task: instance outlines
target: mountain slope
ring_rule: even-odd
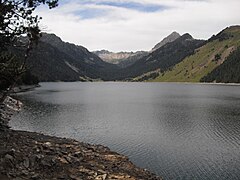
[[[176,32],[172,32],[170,35],[165,38],[159,43],[154,46],[154,48],[152,48],[152,51],[154,51],[168,43],[175,41],[176,39],[180,37],[180,34]]]
[[[56,48],[46,43],[42,42],[40,42],[37,47],[35,48],[31,54],[30,58],[28,60],[27,64],[29,68],[32,73],[33,74],[38,77],[40,81],[77,81],[81,80],[84,76],[85,75],[81,72],[75,71],[65,63],[73,60],[69,57],[69,56],[64,53],[63,53]]]
[[[145,51],[129,52],[118,52],[116,53],[105,50],[101,50],[99,51],[94,51],[93,53],[100,57],[100,58],[106,62],[113,64],[115,64],[122,68],[132,65],[132,64],[145,55],[146,55],[149,53]]]
[[[153,81],[160,82],[199,82],[201,78],[205,76],[212,71],[217,67],[222,64],[232,51],[234,51],[240,44],[240,26],[235,26],[227,28],[215,36],[214,36],[208,40],[207,44],[206,44],[198,49],[196,49],[194,54],[185,58],[183,61],[177,64],[170,70],[163,73]]]
[[[224,63],[219,66],[210,73],[202,78],[200,81],[203,82],[208,82],[227,83],[240,83],[240,47],[238,47],[238,49],[231,53],[228,58],[224,61]]]
[[[69,43],[63,42],[60,38],[53,34],[43,34],[37,47],[33,51],[28,61],[28,64],[32,73],[38,77],[40,81],[82,81],[94,79],[100,79],[104,80],[108,78],[113,70],[119,69],[114,65],[105,62],[82,46],[78,46]]]
[[[73,61],[69,62],[68,66],[74,67],[78,69],[87,76],[91,78],[95,78],[106,79],[111,73],[111,71],[115,71],[119,68],[117,66],[106,62],[93,53],[89,52],[86,48],[71,43],[63,42],[60,38],[53,34],[43,34],[43,36],[41,39],[41,41],[45,42],[51,45],[56,48],[60,51],[68,55]]]
[[[196,40],[192,38],[192,36],[188,34],[185,34],[180,37],[174,41],[163,46],[154,51],[147,56],[143,57],[137,61],[132,65],[124,69],[119,71],[118,75],[113,78],[120,80],[137,77],[148,72],[153,71],[158,69],[165,70],[173,66],[178,63],[186,57],[193,53],[195,49],[201,46],[204,42],[205,41],[200,40]]]

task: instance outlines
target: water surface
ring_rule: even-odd
[[[139,166],[150,170],[167,179],[236,179],[240,179],[240,86],[161,83],[64,83],[42,83],[40,88],[38,88],[34,91],[20,94],[18,96],[25,104],[24,110],[15,116],[10,124],[15,129],[26,130],[45,133],[51,135],[74,138],[81,141],[97,144],[103,144],[118,152],[128,156],[133,162]]]

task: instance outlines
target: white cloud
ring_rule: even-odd
[[[213,34],[218,32],[224,28],[234,24],[240,24],[240,1],[238,0],[165,0],[119,0],[119,2],[132,2],[155,5],[162,5],[170,8],[157,11],[149,12],[139,11],[135,9],[105,5],[101,5],[94,3],[101,0],[92,0],[90,5],[87,0],[81,2],[72,0],[57,8],[52,10],[41,8],[36,12],[43,17],[42,26],[47,28],[47,32],[54,33],[59,36],[65,41],[72,42],[76,44],[86,46],[89,50],[106,49],[113,51],[126,51],[149,50],[163,38],[173,31],[176,31],[182,34],[186,32],[190,33],[196,38],[207,39]],[[118,0],[108,0],[108,2],[115,2]]]

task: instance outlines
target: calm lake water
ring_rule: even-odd
[[[240,179],[240,86],[161,83],[64,83],[42,83],[40,88],[33,91],[20,94],[18,96],[25,104],[23,111],[16,115],[13,119],[10,124],[14,129],[25,130],[40,132],[51,135],[74,138],[80,141],[97,144],[102,144],[109,147],[113,150],[128,156],[136,164],[141,167],[146,168],[156,173],[166,179],[207,179],[211,180],[228,179]]]

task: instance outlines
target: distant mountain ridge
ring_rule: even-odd
[[[124,68],[131,65],[135,62],[141,57],[149,53],[145,51],[129,52],[116,52],[118,53],[111,52],[107,50],[101,50],[99,51],[94,51],[93,53],[100,57],[100,58],[106,62],[118,65],[119,67]]]
[[[118,62],[118,60],[127,59],[129,57],[134,55],[136,53],[132,52],[116,52],[118,53],[111,52],[107,50],[102,50],[98,51],[94,51],[93,53],[97,55],[103,60],[110,63],[117,64]]]

